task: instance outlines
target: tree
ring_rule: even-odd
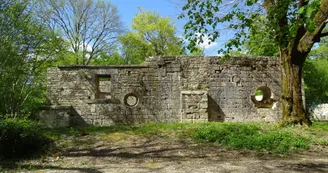
[[[119,39],[122,45],[123,53],[124,58],[127,60],[127,63],[140,63],[144,61],[145,57],[149,56],[170,55],[179,55],[183,53],[183,49],[182,40],[176,36],[176,29],[175,24],[171,22],[169,17],[160,17],[160,15],[154,11],[152,12],[140,9],[140,13],[136,14],[131,25],[132,31],[128,32],[123,36]]]
[[[318,44],[319,45],[312,50],[311,51],[310,55],[309,55],[311,59],[324,59],[328,60],[328,39],[327,37],[320,40],[322,41]]]
[[[240,50],[230,50],[229,55],[232,56],[279,56],[279,51],[277,46],[273,38],[270,34],[270,33],[265,30],[265,26],[266,20],[263,16],[259,16],[258,18],[254,19],[254,21],[253,28],[249,31],[249,35],[243,40],[242,44],[239,49]]]
[[[304,86],[306,97],[306,102],[309,103],[313,103],[313,102],[318,104],[321,103],[327,103],[328,101],[328,60],[326,56],[325,58],[321,58],[309,59],[311,60],[305,62],[304,67],[304,80],[305,86]]]
[[[303,76],[306,99],[306,103],[324,103],[328,102],[328,56],[328,42],[327,38],[323,38],[317,47],[311,50],[309,54],[309,60],[305,61],[304,68],[304,72]],[[241,51],[233,51],[229,53],[233,56],[278,56],[279,52],[278,47],[275,46],[274,39],[266,32],[264,32],[264,19],[260,18],[255,27],[257,31],[252,30],[249,34],[248,38],[245,39]]]
[[[306,99],[307,103],[327,103],[328,101],[328,46],[328,42],[327,38],[324,38],[315,49],[312,50],[309,55],[309,60],[305,62],[304,67],[304,78]]]
[[[125,59],[117,52],[113,52],[113,53],[109,55],[107,54],[101,53],[103,54],[101,54],[90,63],[93,65],[114,65],[127,64],[126,59]]]
[[[154,55],[153,50],[152,52],[153,47],[152,44],[144,40],[140,34],[136,32],[129,32],[127,33],[121,37],[120,36],[120,41],[122,45],[122,54],[125,60],[126,64],[139,64],[145,61],[145,58],[150,56]]]
[[[281,97],[282,101],[283,122],[287,123],[307,125],[311,125],[311,122],[306,115],[302,99],[302,73],[305,60],[315,42],[320,42],[321,38],[328,35],[328,33],[323,32],[327,22],[328,14],[328,0],[263,0],[255,0],[237,1],[206,0],[198,1],[188,0],[188,3],[182,8],[188,13],[180,17],[188,17],[189,20],[185,26],[185,33],[190,42],[189,48],[193,47],[198,42],[202,42],[204,37],[207,36],[213,41],[220,35],[217,26],[229,23],[228,27],[240,31],[235,33],[233,38],[228,41],[226,45],[226,50],[230,50],[234,47],[238,47],[242,44],[242,40],[247,36],[247,31],[252,30],[254,26],[254,19],[260,15],[265,16],[267,21],[265,28],[273,37],[275,42],[279,49],[281,65],[282,93]],[[195,32],[202,33],[196,37]]]
[[[103,52],[111,52],[116,42],[118,37],[123,31],[123,26],[120,20],[116,6],[115,6],[108,1],[98,0],[97,1],[91,0],[42,0],[39,6],[40,13],[47,22],[48,20],[48,26],[53,28],[55,31],[59,30],[62,35],[69,41],[71,49],[77,55],[76,60],[76,64],[81,64],[86,65],[90,63],[92,59],[96,57]]]
[[[185,55],[192,56],[205,56],[205,53],[204,48],[198,46],[198,47],[195,48],[192,52],[186,53],[188,51],[184,51],[185,53]]]
[[[254,20],[253,28],[251,29],[247,39],[244,42],[244,46],[247,51],[247,54],[255,56],[279,56],[279,51],[277,45],[274,41],[273,37],[270,34],[270,32],[267,32],[265,27],[266,20],[264,17],[260,16],[258,18]]]
[[[46,69],[48,61],[59,51],[60,51],[61,39],[57,39],[56,35],[43,26],[42,21],[36,19],[32,11],[33,5],[29,1],[9,0],[4,0],[0,6],[0,88],[0,115],[10,115],[16,117],[30,112],[32,108],[36,107],[45,100],[44,93],[45,86],[44,73]]]

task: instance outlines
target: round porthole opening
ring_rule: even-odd
[[[259,102],[269,99],[270,99],[271,95],[271,89],[269,87],[265,86],[260,86],[262,87],[257,88],[255,92],[255,100]]]
[[[139,100],[138,96],[132,93],[128,94],[124,97],[124,103],[126,106],[133,107],[137,106],[139,102]]]

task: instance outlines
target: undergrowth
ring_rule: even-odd
[[[51,142],[52,140],[42,133],[40,126],[33,121],[16,119],[1,119],[0,122],[0,159],[15,159],[28,157],[42,151],[45,151]]]

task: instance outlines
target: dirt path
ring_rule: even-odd
[[[63,172],[92,172],[96,173],[111,172],[115,173],[160,172],[164,173],[179,172],[183,173],[204,172],[221,172],[219,173],[232,172],[258,173],[267,172],[286,172],[290,173],[297,172],[328,172],[328,151],[325,147],[314,151],[285,157],[248,151],[231,151],[220,148],[220,146],[199,144],[189,141],[174,140],[164,137],[160,137],[151,139],[134,135],[114,133],[110,135],[96,136],[85,136],[63,140],[60,144],[64,149],[50,157],[46,157],[42,159],[27,161],[19,164],[18,172],[48,172],[52,173]]]

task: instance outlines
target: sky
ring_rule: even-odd
[[[183,4],[184,0],[111,0],[110,2],[115,5],[117,6],[120,15],[123,22],[127,28],[129,28],[132,21],[132,18],[139,12],[138,7],[144,8],[145,10],[154,11],[154,10],[159,13],[162,17],[166,17],[169,16],[172,21],[176,24],[177,30],[177,35],[179,36],[183,36],[183,28],[185,21],[186,20],[177,20],[178,16],[181,11],[181,4]],[[216,42],[210,45],[200,45],[205,48],[205,54],[208,55],[217,55],[217,51],[222,44],[223,43],[219,44]],[[208,41],[204,41],[205,44]]]

